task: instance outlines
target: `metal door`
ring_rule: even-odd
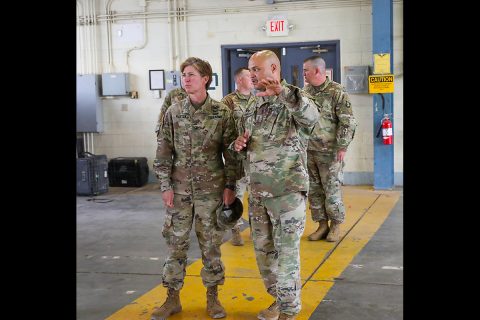
[[[282,72],[281,73],[282,77],[289,83],[303,88],[303,60],[314,55],[319,55],[325,60],[327,69],[333,74],[333,80],[340,83],[341,76],[340,69],[339,40],[333,40],[331,41],[322,41],[298,43],[291,43],[244,45],[228,45],[222,46],[222,83],[224,96],[235,90],[234,72],[240,67],[248,67],[248,61],[251,55],[255,52],[266,49],[274,51],[280,59]]]
[[[264,47],[265,46],[259,47],[258,46],[250,48],[248,46],[240,48],[237,48],[229,50],[229,59],[228,76],[227,74],[228,80],[228,89],[226,94],[225,91],[225,87],[223,91],[224,92],[224,96],[229,93],[234,91],[236,89],[235,86],[234,74],[237,69],[241,67],[245,67],[248,68],[248,62],[251,55],[258,51],[265,50],[270,50],[276,53],[280,58],[280,48]]]
[[[237,69],[241,67],[245,67],[248,68],[248,61],[250,57],[255,51],[242,49],[240,48],[236,50],[230,50],[229,55],[230,64],[229,65],[230,72],[228,72],[228,77],[229,77],[228,81],[229,85],[227,93],[232,92],[236,89],[235,86],[234,74]],[[224,92],[224,96],[226,95]]]
[[[282,76],[288,83],[298,87],[303,88],[304,84],[303,69],[303,61],[307,58],[313,56],[320,56],[325,60],[327,72],[328,74],[333,76],[333,79],[330,75],[330,79],[340,83],[340,60],[338,55],[337,57],[337,43],[332,43],[330,44],[324,44],[310,45],[291,47],[286,47],[282,49],[282,58],[281,60]]]

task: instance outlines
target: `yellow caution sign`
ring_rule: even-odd
[[[369,93],[393,93],[394,91],[394,76],[391,74],[386,74],[382,75],[373,75],[369,76]]]

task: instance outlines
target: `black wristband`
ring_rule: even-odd
[[[231,189],[229,190],[235,191],[236,187],[235,189],[235,185],[226,184],[225,187],[226,188]]]

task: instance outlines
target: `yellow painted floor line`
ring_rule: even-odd
[[[390,213],[400,196],[400,192],[388,191],[380,195],[368,210],[356,224],[337,244],[326,260],[320,265],[318,269],[304,285],[302,289],[302,310],[296,320],[308,319],[318,306],[328,291],[334,284],[335,280],[345,269],[353,259],[369,241],[383,223]]]
[[[342,225],[341,241],[334,243],[323,241],[308,241],[306,236],[315,231],[318,225],[311,220],[310,210],[307,214],[307,221],[305,231],[301,241],[301,275],[303,284],[302,295],[302,310],[297,319],[308,319],[333,285],[335,280],[372,237],[387,217],[400,196],[400,192],[394,191],[374,191],[368,186],[345,186],[343,196],[347,211],[345,221]],[[236,320],[255,320],[258,312],[273,302],[271,296],[267,294],[257,268],[252,242],[249,236],[249,227],[241,233],[246,245],[240,247],[236,247],[227,242],[222,245],[222,259],[226,268],[226,275],[225,284],[219,287],[219,299],[228,313],[225,319]],[[184,319],[210,319],[206,312],[206,290],[199,275],[202,267],[202,260],[198,260],[187,267],[187,274],[184,287],[180,293],[183,311],[169,318],[173,320]],[[166,289],[159,285],[111,315],[105,320],[150,320],[149,316],[155,306],[160,306],[166,298]],[[247,205],[243,217],[247,217]]]

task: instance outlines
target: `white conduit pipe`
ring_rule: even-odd
[[[88,53],[89,49],[88,40],[88,35],[87,31],[88,25],[88,13],[87,15],[88,10],[87,6],[85,2],[83,2],[84,6],[84,11],[83,15],[84,19],[83,28],[84,46],[85,46],[83,52],[84,56],[85,70],[85,74],[88,74],[88,60],[89,58]]]
[[[95,71],[94,61],[95,51],[94,45],[93,28],[93,18],[92,13],[94,9],[92,7],[92,2],[91,0],[87,0],[88,5],[89,9],[89,24],[88,29],[90,42],[89,45],[91,50],[90,51],[90,55],[91,67],[90,65],[91,70],[90,72],[92,75]]]
[[[88,52],[87,33],[87,25],[86,10],[85,8],[83,13],[84,21],[82,28],[82,32],[83,44],[82,53],[84,60],[84,74],[87,74],[88,72],[88,56],[87,52]]]
[[[122,13],[118,13],[112,14],[112,17],[116,19],[115,20],[124,18],[128,18],[133,19],[131,18],[140,19],[146,17],[148,18],[149,16],[154,15],[160,16],[164,18],[168,18],[168,10],[167,12],[161,11],[141,12],[137,11],[131,11],[133,12]],[[104,22],[108,21],[108,15],[97,15],[98,21],[100,21]]]
[[[169,70],[177,70],[175,69],[174,69],[173,54],[173,42],[172,31],[171,10],[171,0],[167,0],[168,19],[167,22],[168,28],[169,48],[170,68]]]
[[[130,72],[129,67],[129,56],[131,52],[131,51],[136,50],[142,49],[146,46],[148,41],[147,28],[147,19],[148,18],[144,17],[144,40],[143,44],[139,47],[134,47],[128,50],[126,55],[127,71]],[[145,13],[147,9],[145,4],[144,9]]]
[[[371,1],[361,0],[340,0],[328,1],[308,0],[310,1],[280,3],[273,5],[255,5],[236,7],[215,7],[193,8],[185,11],[184,16],[191,16],[216,15],[229,14],[246,13],[269,12],[274,12],[284,10],[307,10],[325,8],[335,8],[351,6],[363,6],[371,4]],[[138,12],[132,12],[128,13],[121,13],[114,15],[115,19],[121,20],[125,20],[139,18],[143,18],[145,14]],[[153,11],[148,13],[147,14],[147,18],[165,18],[169,17],[165,13],[160,11]],[[99,21],[106,21],[105,16],[98,16]],[[395,0],[392,2],[401,2],[401,0]]]
[[[91,52],[92,66],[92,73],[95,74],[97,73],[97,69],[98,67],[97,63],[96,36],[96,29],[95,4],[94,0],[88,0],[86,1],[90,1],[90,26],[89,24],[91,38],[91,42],[92,48]],[[90,131],[90,137],[91,141],[90,145],[92,154],[95,154],[94,147],[94,133]]]
[[[175,31],[174,35],[176,51],[175,58],[175,70],[179,69],[180,67],[180,49],[179,38],[180,36],[178,19],[179,15],[178,9],[177,0],[174,0],[174,5],[175,15],[174,19]]]
[[[105,7],[106,20],[107,38],[107,54],[108,68],[108,72],[113,72],[112,45],[112,32],[111,28],[112,22],[111,9],[111,4],[113,0],[108,0]],[[100,17],[102,16],[97,16]]]
[[[81,135],[83,135],[83,139],[84,151],[88,151],[88,140],[86,138],[86,134],[85,132]]]
[[[87,70],[87,74],[91,74],[92,73],[91,66],[92,63],[91,58],[91,42],[90,27],[89,29],[90,23],[90,8],[89,3],[87,0],[85,3],[86,8],[85,13],[85,25],[86,43],[85,41],[86,47],[86,58]]]
[[[168,15],[166,13],[159,16],[155,16],[150,14],[145,16],[143,15],[140,16],[136,15],[121,17],[117,17],[116,15],[112,15],[115,20],[116,21],[129,21],[147,18],[148,20],[153,19],[168,19]],[[104,22],[108,19],[98,19],[99,22]]]
[[[171,25],[172,35],[172,39],[173,57],[172,55],[173,61],[173,70],[178,70],[176,61],[177,59],[178,49],[176,46],[176,34],[175,25],[176,13],[176,9],[174,0],[171,0]]]
[[[186,0],[183,0],[183,13],[182,11],[183,17],[184,35],[184,59],[186,59],[189,57],[188,50],[188,37],[187,22],[187,18],[185,14],[187,10],[187,5]]]
[[[95,0],[90,0],[92,1],[93,15],[93,42],[94,62],[94,73],[97,74],[99,73],[98,55],[97,46],[97,26],[96,15]]]
[[[152,14],[156,14],[158,15],[160,14],[165,16],[163,17],[167,17],[168,12],[164,10],[153,10],[148,12],[144,12],[142,8],[142,11],[137,11],[119,12],[111,14],[116,18],[118,18],[135,15],[137,19],[138,18],[142,18],[145,16],[149,17],[148,16]],[[100,19],[106,20],[107,17],[108,19],[108,15],[102,15],[104,14],[96,16]]]
[[[93,42],[92,25],[93,21],[91,4],[89,0],[86,0],[86,1],[88,5],[88,27],[87,25],[88,38],[89,44],[88,42],[89,49],[89,53],[88,51],[89,57],[89,74],[93,74],[94,72],[94,55]]]
[[[83,41],[83,28],[80,24],[80,13],[79,11],[81,10],[83,15],[83,7],[81,3],[77,0],[76,2],[77,6],[77,24],[76,28],[77,32],[77,61],[79,61],[80,67],[80,74],[84,74],[85,72],[84,60],[83,51],[84,46]]]
[[[93,137],[94,133],[92,132],[90,132],[91,145],[90,143],[91,151],[89,151],[93,154],[95,154],[94,149],[94,135]]]

